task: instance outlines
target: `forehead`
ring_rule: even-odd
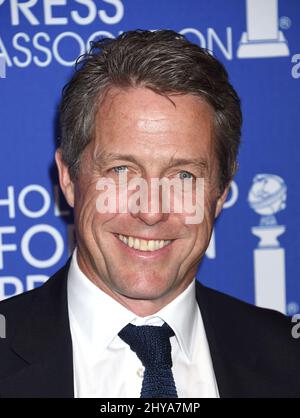
[[[199,152],[210,149],[212,144],[213,116],[213,111],[209,105],[198,97],[191,95],[170,95],[166,97],[156,93],[149,89],[140,87],[124,89],[112,88],[107,92],[96,116],[96,124],[95,147],[103,149],[110,148],[117,148],[119,152],[133,150],[141,152],[151,151],[155,147],[159,147],[162,152],[171,152],[171,148],[177,148],[190,153]]]

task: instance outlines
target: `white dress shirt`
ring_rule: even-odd
[[[195,280],[191,283],[187,289],[157,313],[146,317],[139,317],[104,292],[91,282],[79,269],[75,250],[73,254],[68,275],[68,306],[73,348],[74,386],[74,394],[76,398],[87,397],[140,397],[144,368],[138,357],[118,335],[119,331],[129,323],[136,325],[153,325],[160,326],[166,321],[176,334],[170,340],[172,348],[173,374],[177,390],[178,397],[218,397],[218,391],[207,340],[202,319],[195,295]]]

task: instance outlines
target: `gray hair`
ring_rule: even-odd
[[[95,117],[106,91],[113,86],[124,88],[133,87],[146,87],[159,94],[165,95],[172,94],[192,94],[200,97],[210,104],[214,112],[214,127],[215,149],[219,164],[219,184],[221,192],[229,184],[237,169],[237,157],[240,141],[242,117],[239,97],[229,82],[227,72],[222,64],[210,54],[210,52],[189,41],[183,36],[171,30],[136,30],[123,33],[115,39],[106,38],[93,42],[89,52],[79,57],[76,63],[76,71],[68,84],[64,87],[60,110],[60,146],[63,160],[69,168],[71,179],[75,179],[79,170],[80,160],[81,155],[86,146],[93,140],[95,133]]]

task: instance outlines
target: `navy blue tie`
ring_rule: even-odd
[[[171,348],[170,337],[174,335],[173,330],[165,323],[161,326],[137,326],[129,324],[122,329],[119,333],[120,338],[125,341],[136,354],[145,368],[140,398],[177,398],[177,392],[171,368],[172,368]]]

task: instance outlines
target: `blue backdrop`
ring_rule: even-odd
[[[57,136],[56,119],[61,90],[71,74],[75,58],[85,50],[90,40],[100,36],[114,37],[123,31],[140,28],[147,29],[169,28],[185,34],[192,41],[208,49],[226,65],[231,81],[241,96],[244,119],[241,149],[239,159],[240,168],[224,210],[215,228],[212,241],[198,273],[198,279],[209,286],[249,302],[271,307],[293,314],[299,311],[300,299],[300,262],[299,180],[300,154],[299,130],[300,78],[300,2],[296,0],[184,0],[0,0],[0,117],[1,129],[0,174],[0,299],[8,297],[40,285],[66,261],[74,243],[72,217],[58,189],[53,159]]]

